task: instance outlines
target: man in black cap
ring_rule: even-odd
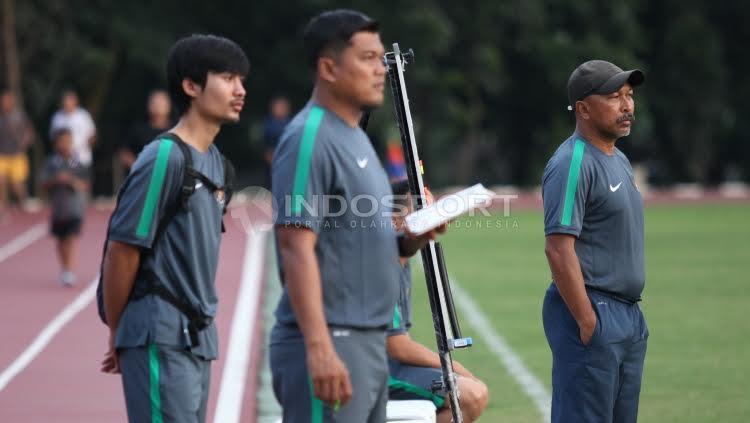
[[[304,32],[308,64],[315,73],[315,84],[310,101],[287,125],[281,137],[272,161],[272,189],[279,216],[275,220],[280,274],[284,290],[275,313],[277,320],[270,337],[270,360],[275,395],[283,407],[284,423],[311,422],[378,423],[385,421],[388,374],[385,339],[399,293],[399,256],[410,257],[423,246],[434,233],[419,237],[397,236],[391,224],[391,208],[382,200],[393,195],[387,176],[366,134],[358,125],[363,111],[380,106],[383,101],[386,70],[383,62],[384,48],[379,36],[377,23],[362,13],[350,10],[336,10],[323,13],[312,19]]]
[[[544,328],[553,356],[552,385],[552,422],[635,422],[648,334],[645,320],[638,305],[645,282],[643,238],[643,203],[629,161],[615,145],[617,139],[629,135],[634,118],[633,88],[644,83],[644,74],[639,70],[625,71],[607,61],[593,60],[584,63],[574,70],[568,81],[569,109],[575,112],[576,130],[557,150],[547,164],[543,178],[543,196],[546,243],[545,251],[554,280],[547,292],[543,307]]]

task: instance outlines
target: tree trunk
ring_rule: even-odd
[[[21,86],[21,68],[18,53],[15,28],[15,15],[14,0],[2,0],[2,32],[6,82],[8,88],[15,93],[19,105],[23,106],[23,100]]]

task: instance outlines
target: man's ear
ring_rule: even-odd
[[[201,86],[188,78],[184,78],[182,81],[182,88],[189,97],[194,98],[198,96],[202,90]]]
[[[336,64],[335,59],[329,56],[319,56],[317,64],[317,69],[318,77],[330,83],[334,83],[337,79],[336,74]]]
[[[589,104],[582,100],[583,101],[577,101],[575,106],[576,110],[576,111],[582,118],[587,120],[590,118],[589,105]]]

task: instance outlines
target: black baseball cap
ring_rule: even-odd
[[[324,12],[311,19],[304,31],[304,46],[308,65],[315,68],[322,51],[329,47],[339,48],[349,42],[354,34],[361,31],[378,32],[380,23],[361,12],[348,9],[337,9]]]
[[[567,84],[569,103],[569,110],[574,110],[576,102],[582,100],[588,96],[594,94],[604,95],[612,93],[618,90],[628,81],[632,87],[641,85],[645,81],[645,76],[642,71],[637,69],[624,71],[619,67],[609,62],[602,60],[593,60],[580,64],[571,74]]]

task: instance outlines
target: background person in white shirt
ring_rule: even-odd
[[[92,147],[95,141],[96,133],[96,128],[89,112],[79,106],[79,99],[77,94],[71,90],[67,90],[62,93],[61,100],[61,108],[53,115],[50,127],[50,135],[58,131],[58,130],[66,128],[70,130],[73,141],[73,149],[77,159],[86,167],[90,167],[92,160]]]

